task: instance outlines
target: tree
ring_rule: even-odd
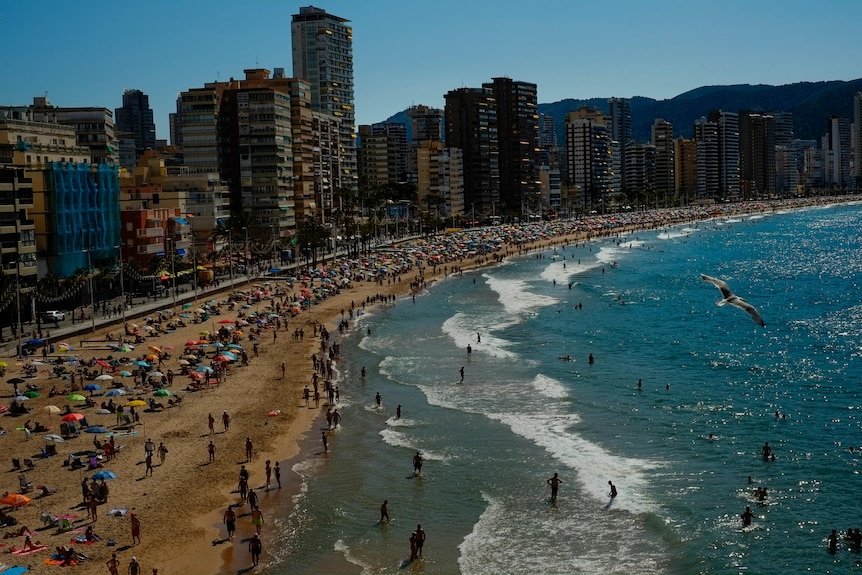
[[[306,217],[300,224],[297,229],[297,243],[312,261],[312,267],[315,267],[317,262],[317,252],[318,248],[325,247],[327,241],[331,235],[328,229],[321,223],[312,217]]]

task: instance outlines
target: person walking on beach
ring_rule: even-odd
[[[258,497],[256,493],[253,488],[249,488],[247,499],[248,504],[253,510],[258,504]]]
[[[265,484],[267,491],[270,487],[271,483],[271,479],[272,469],[270,464],[270,460],[266,460],[265,465],[265,472],[266,482]]]
[[[211,413],[208,416],[208,426],[210,433],[210,434],[214,434],[214,424],[215,420]]]
[[[400,403],[397,407],[396,412],[396,417],[395,419],[397,420],[401,418],[401,407]]]
[[[556,502],[559,487],[562,483],[562,480],[558,477],[558,473],[556,471],[552,477],[545,482],[551,487],[551,501]]]
[[[246,460],[247,462],[251,460],[253,449],[253,445],[252,440],[248,436],[245,443]]]
[[[380,511],[380,523],[383,523],[384,521],[389,522],[388,507],[388,500],[384,500],[381,506]]]
[[[137,561],[136,556],[133,556],[130,562],[128,567],[128,571],[129,575],[140,575],[141,571],[140,565]]]
[[[379,409],[381,407],[382,399],[381,395],[377,392],[375,397],[376,407]]]
[[[215,459],[215,446],[214,444],[211,440],[208,445],[209,461],[209,463],[214,463]]]
[[[228,414],[227,411],[224,411],[222,417],[223,424],[225,433],[229,428],[230,420],[230,418]]]
[[[609,493],[609,497],[612,499],[616,497],[617,495],[617,490],[614,484],[609,480],[608,482],[610,490]]]
[[[262,543],[257,533],[256,532],[249,541],[249,546],[248,548],[252,558],[253,566],[257,566],[262,550]]]
[[[148,476],[152,476],[153,472],[152,454],[148,453],[146,456],[145,462],[146,468],[145,473],[145,477]]]
[[[132,540],[132,544],[138,543],[139,544],[141,543],[140,532],[140,522],[138,518],[133,511],[130,515],[130,519]]]
[[[110,575],[119,575],[119,561],[116,556],[116,553],[113,553],[111,559],[107,561],[106,565],[109,570]]]
[[[256,534],[260,534],[261,530],[264,520],[262,512],[257,506],[254,506],[252,513],[252,521],[255,527]]]
[[[420,524],[418,524],[415,532],[416,534],[416,541],[417,554],[420,558],[423,553],[423,548],[425,540],[425,533]]]
[[[324,448],[324,452],[327,453],[328,451],[328,439],[325,431],[322,431],[322,441]]]
[[[420,475],[423,462],[420,451],[417,451],[413,458],[413,468],[414,476]]]
[[[281,365],[281,369],[282,375],[281,379],[283,380],[285,379],[286,367],[286,362],[283,361]]]
[[[232,540],[235,529],[236,515],[233,509],[233,505],[229,505],[224,515],[224,522],[226,526],[229,541]]]
[[[158,455],[160,459],[160,466],[164,465],[166,457],[168,450],[166,446],[160,441],[157,451]]]
[[[464,366],[461,366],[459,371],[460,377],[460,382],[458,383],[463,383],[464,381]]]
[[[417,535],[415,531],[411,533],[409,540],[410,544],[410,562],[415,561],[417,557]]]
[[[280,467],[279,462],[275,462],[274,472],[275,476],[278,487],[281,488],[280,473]]]
[[[155,445],[152,439],[148,439],[144,447],[146,456],[152,456],[152,455],[155,451]]]

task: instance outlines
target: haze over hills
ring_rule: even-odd
[[[633,138],[639,142],[650,141],[652,124],[657,117],[673,123],[675,136],[691,137],[693,122],[713,110],[719,109],[735,112],[742,110],[765,111],[787,111],[793,113],[795,137],[801,139],[819,139],[826,133],[828,115],[852,118],[852,104],[855,93],[862,90],[862,78],[854,80],[845,81],[802,82],[778,86],[745,84],[722,86],[706,86],[694,89],[670,99],[660,100],[639,96],[631,98],[632,132]],[[537,105],[539,112],[553,116],[556,120],[558,136],[562,140],[564,119],[567,113],[583,106],[595,106],[607,113],[607,97],[586,99],[569,99]],[[386,122],[407,123],[409,139],[409,120],[405,110],[388,118]]]

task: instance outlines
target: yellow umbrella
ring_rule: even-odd
[[[148,349],[154,352],[154,353],[161,354],[162,352],[162,351],[159,347],[155,346],[148,346]]]
[[[136,407],[149,405],[144,401],[142,400],[131,400],[133,401],[129,401],[126,405],[130,407]]]
[[[0,367],[4,367],[2,368],[8,367],[8,364],[5,362],[0,362]]]
[[[51,414],[56,414],[61,413],[61,409],[59,407],[52,405],[48,405],[44,407],[43,408],[43,412],[44,411]]]
[[[206,330],[202,330],[204,331],[199,332],[199,335],[205,336],[210,335],[210,332]]]

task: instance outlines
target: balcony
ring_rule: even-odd
[[[150,244],[138,245],[136,251],[137,255],[152,255],[157,254],[164,251],[164,247],[162,243],[154,243]]]
[[[156,238],[164,236],[164,230],[160,227],[158,228],[145,228],[136,230],[136,238]]]

